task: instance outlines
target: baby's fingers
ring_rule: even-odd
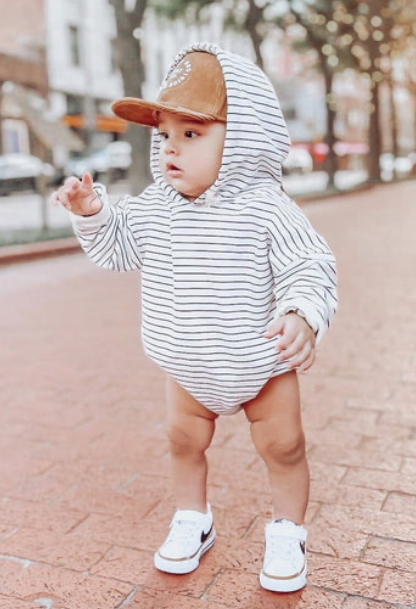
[[[293,356],[292,356],[288,362],[288,367],[291,369],[299,369],[306,370],[313,363],[313,359],[308,363],[315,351],[314,347],[309,343],[305,343],[303,347]]]
[[[69,197],[75,196],[78,192],[81,186],[81,182],[76,178],[72,176],[65,181],[63,188],[66,195]]]
[[[64,207],[69,210],[71,210],[71,205],[66,192],[65,190],[65,186],[62,186],[56,191],[52,194],[51,199],[52,203],[56,205],[60,204]]]
[[[298,367],[298,372],[303,373],[304,373],[311,367],[314,362],[316,358],[316,351],[314,348],[307,359]]]
[[[280,317],[271,322],[268,326],[264,335],[265,338],[271,338],[283,332],[284,324],[283,319]]]
[[[54,191],[51,195],[49,201],[52,205],[59,205],[60,203],[58,196],[58,192],[56,191]]]
[[[284,336],[278,339],[276,343],[276,349],[279,353],[279,360],[281,361],[286,360],[298,354],[304,347],[305,342],[304,337],[299,333],[295,338]]]

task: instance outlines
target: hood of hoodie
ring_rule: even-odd
[[[193,51],[203,51],[211,53],[217,57],[223,72],[227,95],[227,124],[222,163],[217,179],[214,184],[194,201],[195,204],[209,203],[218,197],[238,197],[260,188],[275,186],[281,187],[281,166],[287,155],[290,147],[290,140],[276,94],[268,78],[255,64],[241,56],[226,51],[215,45],[207,43],[198,43],[187,47],[179,52],[167,74],[166,79],[186,54]],[[164,178],[159,167],[159,155],[160,139],[155,129],[152,136],[150,165],[155,182],[162,190],[166,198],[171,201],[187,201]]]

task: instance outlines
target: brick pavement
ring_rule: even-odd
[[[375,609],[416,607],[416,294],[415,271],[416,183],[405,183],[305,206],[305,211],[330,242],[339,261],[341,307],[331,332],[325,340],[314,368],[302,378],[304,416],[312,478],[311,498],[308,511],[310,577],[307,590],[291,595],[277,595],[259,589],[258,579],[263,547],[263,530],[270,508],[265,469],[250,444],[248,426],[242,414],[220,420],[210,455],[209,495],[217,522],[218,540],[195,573],[181,577],[161,574],[152,567],[152,554],[164,538],[173,508],[168,471],[167,443],[164,434],[164,394],[162,373],[142,355],[138,334],[137,277],[97,270],[81,253],[0,268],[1,317],[0,322],[0,609],[303,609],[310,608]]]

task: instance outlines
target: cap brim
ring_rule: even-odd
[[[175,108],[166,105],[153,102],[148,102],[139,98],[127,97],[116,101],[111,106],[112,111],[119,117],[127,121],[146,126],[155,127],[159,124],[158,116],[158,112],[164,111],[199,121],[216,120],[216,118],[183,108]]]

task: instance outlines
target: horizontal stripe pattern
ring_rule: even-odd
[[[208,408],[219,414],[229,414],[238,410],[245,401],[253,398],[270,378],[287,371],[287,362],[279,362],[273,340],[265,339],[264,332],[274,317],[292,308],[299,309],[316,332],[319,341],[328,326],[336,307],[336,281],[335,260],[325,240],[314,230],[301,210],[281,189],[281,164],[288,151],[290,142],[275,94],[268,80],[254,64],[211,45],[194,45],[177,56],[173,68],[189,50],[205,50],[216,54],[222,66],[227,88],[228,109],[226,138],[222,166],[216,183],[194,202],[186,200],[165,182],[158,166],[158,136],[153,134],[151,160],[155,182],[138,197],[123,197],[116,206],[108,206],[104,188],[97,186],[98,194],[106,204],[94,218],[74,218],[75,231],[83,247],[92,260],[102,267],[120,271],[141,269],[142,295],[142,337],[146,353]]]

